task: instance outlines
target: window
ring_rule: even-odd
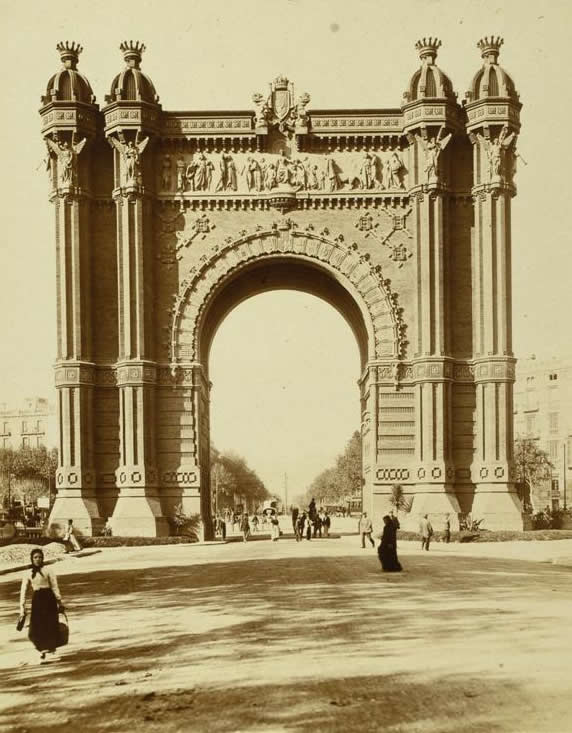
[[[526,386],[527,390],[530,390],[534,388],[534,377],[532,376],[528,376],[526,379]]]
[[[558,378],[558,374],[556,373],[550,373],[549,376],[549,381],[556,381]]]
[[[9,438],[3,438],[3,448],[5,449],[10,447],[10,442]]]
[[[551,489],[553,493],[558,493],[559,491],[559,479],[555,478],[554,480],[554,477],[551,481]]]
[[[42,420],[37,420],[36,425],[36,432],[43,432],[43,424]]]
[[[558,458],[559,448],[559,441],[555,440],[551,440],[550,442],[549,440],[549,448],[548,453],[549,451],[549,456],[552,460]]]
[[[30,441],[28,437],[24,437],[22,441],[22,447],[25,448],[29,448],[30,446]]]
[[[6,435],[10,435],[10,428],[9,430],[10,425],[9,422],[3,422],[3,434]]]
[[[42,440],[40,436],[37,436],[36,439],[36,447],[39,448],[42,446]]]
[[[558,432],[559,417],[559,413],[555,412],[551,412],[549,415],[549,429],[552,434]]]
[[[27,433],[28,431],[28,423],[27,421],[23,421],[22,424],[22,433]]]
[[[526,416],[526,434],[529,436],[533,434],[535,430],[535,415],[530,414]]]

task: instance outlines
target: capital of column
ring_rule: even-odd
[[[155,385],[157,382],[157,366],[155,362],[144,360],[130,360],[119,362],[115,365],[117,384],[119,386],[132,386]]]
[[[507,382],[511,383],[515,381],[515,371],[516,359],[508,355],[506,356],[490,357],[475,360],[473,370],[475,383],[492,382],[506,383]]]
[[[55,383],[57,388],[67,387],[90,386],[94,386],[96,379],[95,364],[87,361],[77,361],[59,361],[54,365],[55,373]]]

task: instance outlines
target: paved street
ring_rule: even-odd
[[[71,642],[57,662],[40,666],[25,635],[16,633],[18,575],[0,577],[2,620],[0,678],[3,729],[17,733],[60,730],[66,722],[78,731],[346,731],[356,728],[406,733],[570,731],[570,692],[572,568],[538,561],[570,553],[570,543],[507,543],[503,546],[436,546],[423,555],[415,543],[400,543],[403,574],[382,575],[373,549],[361,550],[357,536],[298,543],[288,539],[219,545],[118,548],[87,557],[67,559],[55,565],[70,618]]]

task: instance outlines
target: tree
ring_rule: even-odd
[[[215,492],[218,503],[217,510],[227,507],[232,508],[238,503],[244,504],[248,511],[257,508],[266,499],[270,498],[270,494],[266,487],[254,470],[249,467],[245,459],[232,453],[220,453],[215,447],[211,445],[211,490]]]
[[[528,438],[517,438],[515,442],[515,457],[516,478],[519,495],[525,511],[532,508],[531,498],[534,490],[540,488],[542,483],[550,479],[553,466],[547,453],[539,447],[534,439]]]
[[[361,437],[359,431],[355,431],[346,445],[344,452],[337,457],[335,464],[321,472],[314,480],[305,495],[305,501],[309,502],[311,498],[315,498],[318,502],[325,503],[340,504],[346,502],[349,497],[361,496],[362,475]]]
[[[400,484],[394,484],[391,489],[391,494],[389,500],[389,502],[396,512],[402,511],[407,513],[411,511],[412,503],[412,499],[405,496],[403,488]]]
[[[7,498],[8,486],[12,497],[19,496],[28,502],[35,502],[39,496],[51,492],[51,488],[55,482],[55,476],[58,460],[58,454],[56,449],[48,450],[45,446],[36,448],[0,449],[0,472],[2,479],[2,486],[4,497]]]

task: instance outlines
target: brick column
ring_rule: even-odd
[[[417,330],[413,368],[416,396],[416,458],[418,463],[416,471],[417,488],[412,513],[416,522],[421,514],[429,513],[436,526],[449,514],[452,527],[457,523],[460,509],[454,490],[454,469],[452,449],[452,364],[450,358],[450,300],[448,286],[448,238],[447,221],[448,199],[439,182],[424,184],[413,196],[416,250],[417,310],[416,314]]]

